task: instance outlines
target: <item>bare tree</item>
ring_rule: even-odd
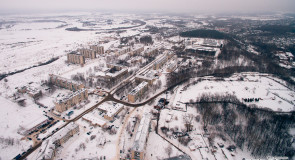
[[[192,121],[194,117],[193,114],[187,114],[183,115],[183,120],[185,123],[185,125],[188,133],[191,129],[192,127]]]

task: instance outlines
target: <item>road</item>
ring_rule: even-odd
[[[130,103],[114,98],[114,94],[118,89],[122,87],[121,85],[124,83],[132,81],[135,79],[135,76],[139,75],[146,71],[153,66],[154,63],[159,59],[163,58],[166,54],[164,54],[159,56],[154,60],[138,71],[137,72],[137,73],[132,75],[111,89],[106,97],[98,103],[88,109],[73,119],[71,120],[65,120],[66,122],[63,126],[57,129],[57,131],[51,134],[43,140],[40,140],[39,142],[36,140],[35,144],[28,152],[23,155],[20,159],[24,159],[37,149],[37,148],[41,146],[42,142],[49,138],[55,133],[62,129],[70,123],[78,120],[82,117],[90,112],[101,104],[107,101],[113,101],[119,103],[121,103],[126,106],[135,107],[140,107],[148,103],[155,98],[164,93],[171,88],[171,87],[164,89],[153,96],[147,100],[143,102],[139,103]],[[122,130],[125,128],[124,126]]]

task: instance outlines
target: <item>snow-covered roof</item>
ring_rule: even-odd
[[[102,103],[102,104],[98,106],[98,110],[99,109],[106,111],[106,115],[109,117],[115,116],[113,115],[115,114],[124,107],[123,104],[119,103],[115,103],[117,104],[110,102],[106,102]]]
[[[60,130],[51,137],[52,142],[56,142],[54,141],[61,139],[63,137],[75,128],[79,126],[78,125],[72,122],[73,123],[70,123],[66,126]]]
[[[91,122],[92,125],[97,125],[102,126],[106,124],[106,121],[103,120],[90,114],[87,114],[83,116],[83,120],[84,119]]]
[[[67,95],[63,95],[56,98],[55,102],[61,104],[59,103],[64,103],[68,101],[70,99],[82,93],[87,91],[87,89],[83,88],[79,90],[71,93]]]
[[[55,154],[53,154],[56,148],[54,143],[55,141],[60,139],[65,136],[69,132],[75,128],[79,126],[78,125],[72,122],[73,123],[70,123],[62,129],[56,133],[50,138],[42,142],[42,144],[40,148],[40,152],[42,152],[41,156],[38,157],[38,160],[48,159],[52,159],[54,155]]]
[[[49,119],[45,116],[43,115],[39,117],[32,118],[31,121],[28,122],[23,125],[23,127],[27,129],[27,130],[32,128],[45,121]]]
[[[151,119],[151,115],[149,113],[145,113],[142,118],[139,125],[135,138],[134,143],[132,149],[133,150],[138,152],[142,152],[144,149],[144,148],[148,134],[149,130],[149,127]]]
[[[142,89],[148,85],[148,83],[144,81],[141,83],[136,87],[128,94],[133,95],[134,95]]]

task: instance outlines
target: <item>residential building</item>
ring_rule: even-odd
[[[167,55],[164,56],[156,61],[153,65],[153,69],[156,70],[160,69],[167,61],[168,59]]]
[[[132,159],[141,160],[145,159],[145,153],[146,143],[148,139],[149,132],[151,123],[151,115],[148,113],[146,113],[143,115],[137,130],[134,141],[131,151],[131,157]]]
[[[115,54],[119,56],[120,55],[130,52],[131,52],[131,48],[129,47],[125,47],[121,49],[116,51]]]
[[[86,58],[95,59],[96,57],[96,51],[92,49],[81,48],[83,49],[78,49],[76,50],[84,56],[84,58]]]
[[[49,81],[53,84],[59,87],[68,89],[72,91],[76,91],[86,87],[81,83],[78,83],[69,79],[64,78],[56,75],[50,74],[49,73],[50,78]]]
[[[173,60],[175,61],[169,61],[171,62],[167,65],[166,72],[173,72],[177,67],[177,60]]]
[[[157,54],[159,52],[158,48],[154,47],[156,48],[148,48],[148,49],[144,51],[143,55],[147,56],[151,56]]]
[[[67,62],[70,63],[84,65],[85,63],[85,58],[81,53],[76,51],[73,51],[67,54]]]
[[[135,77],[135,81],[140,83],[144,81],[147,82],[148,82],[149,86],[150,84],[151,86],[156,79],[155,74],[157,73],[155,73],[151,71],[145,74],[138,75]]]
[[[147,89],[148,87],[148,82],[144,82],[146,81],[142,82],[128,94],[128,101],[133,103],[141,96],[142,96]]]
[[[93,45],[89,47],[91,48],[90,49],[94,50],[96,53],[97,54],[104,54],[104,47],[103,46]]]
[[[56,154],[56,149],[68,141],[71,137],[79,132],[79,126],[73,122],[72,122],[60,130],[51,137],[45,140],[42,144],[39,151],[39,155],[37,159],[40,160],[53,160]]]
[[[115,64],[107,64],[107,68],[108,67],[105,71],[101,72],[98,72],[93,76],[98,79],[97,80],[108,83],[116,83],[121,80],[121,78],[127,74],[128,72],[128,68],[124,66]]]
[[[131,56],[138,55],[142,52],[144,51],[144,47],[142,46],[137,48],[136,48],[131,51],[130,54]]]
[[[83,89],[76,91],[67,95],[64,95],[60,96],[56,99],[54,103],[55,105],[55,110],[61,113],[76,105],[80,103],[84,100],[87,100],[88,98],[88,93],[87,89],[83,88]]]

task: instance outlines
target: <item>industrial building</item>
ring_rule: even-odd
[[[114,117],[124,109],[124,105],[119,103],[105,102],[103,104],[99,105],[97,109],[105,113],[104,116],[104,118],[110,121],[114,120]]]

